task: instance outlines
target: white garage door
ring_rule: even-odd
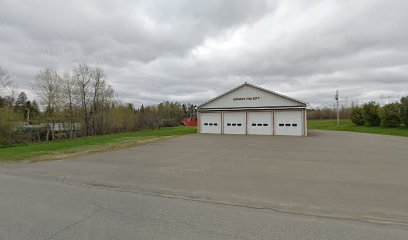
[[[302,111],[275,111],[275,134],[278,135],[287,135],[302,136],[303,134],[303,122]]]
[[[200,114],[200,132],[203,133],[208,133],[221,134],[221,112],[216,112],[208,113],[204,112]]]
[[[272,128],[273,130],[272,121],[272,113],[271,111],[259,112],[253,112],[247,111],[248,117],[248,134],[261,135],[272,135]]]
[[[224,112],[224,134],[246,134],[246,122],[245,113],[244,111],[240,111],[238,112]]]

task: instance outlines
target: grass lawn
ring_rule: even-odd
[[[308,128],[311,129],[329,130],[344,131],[360,132],[367,133],[379,134],[388,135],[403,136],[408,137],[408,127],[388,128],[381,126],[374,127],[362,126],[356,126],[348,119],[341,119],[339,128],[336,127],[337,123],[335,119],[331,119],[327,120],[308,120]]]
[[[167,128],[163,128],[159,130],[149,130],[130,132],[99,136],[93,136],[67,140],[51,142],[45,142],[29,144],[21,144],[5,146],[0,146],[0,162],[14,161],[19,160],[35,160],[58,159],[92,152],[96,152],[134,146],[145,143],[181,135],[196,133],[196,127],[189,127],[179,126],[181,127]]]

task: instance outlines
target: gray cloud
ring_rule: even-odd
[[[299,0],[273,1],[220,0],[168,1],[164,0],[146,1],[104,1],[90,0],[79,3],[59,0],[25,1],[0,0],[0,65],[13,76],[18,87],[29,93],[32,79],[41,68],[54,67],[61,71],[66,71],[82,61],[105,69],[120,98],[138,105],[158,103],[165,100],[199,103],[246,81],[304,100],[315,106],[330,106],[333,102],[334,90],[340,89],[343,103],[354,101],[364,102],[370,99],[385,102],[397,100],[401,95],[408,95],[408,33],[403,26],[408,20],[408,2],[403,0],[384,1],[380,0],[345,1],[325,0],[303,1]]]

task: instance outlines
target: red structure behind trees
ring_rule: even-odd
[[[197,118],[184,118],[183,120],[183,124],[186,126],[197,126]]]

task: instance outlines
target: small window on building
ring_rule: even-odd
[[[231,126],[231,123],[227,123],[227,126]]]
[[[286,122],[285,126],[291,126],[291,124],[287,123]]]
[[[214,122],[214,126],[217,126],[219,124],[215,123]]]
[[[268,124],[264,123],[263,126],[268,126]]]
[[[210,126],[213,126],[213,123],[209,123]]]
[[[242,126],[242,124],[240,123],[238,123],[237,126]]]
[[[281,127],[285,125],[281,123],[281,124],[278,125],[281,126]]]
[[[256,126],[256,123],[252,123],[252,126]]]
[[[204,123],[205,126],[208,126],[208,123]]]
[[[295,127],[298,125],[295,123],[293,123],[292,126]]]
[[[257,126],[262,126],[262,124],[260,123],[258,123]]]
[[[235,122],[234,124],[233,122],[232,126],[236,126]]]

